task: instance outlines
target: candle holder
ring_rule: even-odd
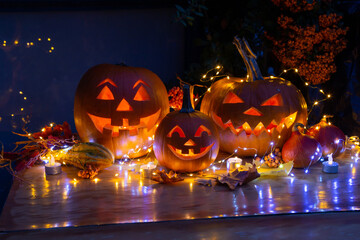
[[[233,171],[241,166],[242,162],[242,159],[238,158],[239,157],[235,157],[233,158],[229,158],[227,161],[227,171],[229,172]]]
[[[53,175],[60,174],[62,172],[61,165],[61,164],[56,162],[52,164],[50,163],[45,164],[45,171],[46,175]]]
[[[326,161],[322,163],[322,171],[326,173],[338,173],[338,163],[334,162],[330,163],[327,161]]]
[[[149,178],[151,179],[155,170],[156,166],[157,165],[151,164],[148,164],[140,166],[140,171],[142,179],[143,178]]]
[[[328,161],[324,161],[322,164],[322,171],[326,173],[338,173],[338,163],[334,162],[333,159],[332,154],[329,154],[328,157]]]

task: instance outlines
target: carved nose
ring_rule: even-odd
[[[195,146],[196,145],[195,142],[190,139],[183,145],[186,146]]]
[[[248,115],[257,116],[261,116],[263,115],[260,111],[253,107],[250,108],[242,113],[244,113],[244,114]]]
[[[133,111],[132,107],[130,105],[125,99],[124,97],[119,104],[116,110],[117,111]]]

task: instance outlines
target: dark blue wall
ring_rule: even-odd
[[[4,144],[7,150],[11,150],[12,144],[16,139],[10,131],[21,132],[22,122],[21,118],[29,115],[31,122],[27,125],[31,131],[38,131],[43,126],[51,122],[60,123],[67,120],[75,131],[73,116],[73,101],[77,84],[81,77],[91,66],[102,63],[124,63],[131,66],[138,66],[147,68],[158,74],[167,86],[171,86],[175,82],[176,74],[183,71],[184,61],[184,28],[179,24],[174,22],[175,10],[170,8],[152,9],[133,9],[77,11],[5,12],[0,13],[0,139]],[[27,47],[28,42],[33,42],[33,46]],[[48,53],[53,45],[55,51]],[[13,44],[15,40],[19,41],[18,45]],[[47,41],[48,36],[52,41]],[[6,46],[2,46],[6,40]]]

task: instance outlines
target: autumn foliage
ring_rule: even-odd
[[[277,23],[279,28],[279,32],[276,36],[266,32],[266,37],[273,42],[273,52],[276,57],[282,64],[284,68],[297,68],[300,75],[307,81],[312,84],[319,84],[328,81],[332,73],[336,73],[335,58],[340,52],[346,48],[346,43],[345,36],[348,29],[341,26],[342,16],[335,13],[319,13],[325,12],[323,6],[327,6],[328,0],[309,1],[303,0],[272,0],[273,3],[281,9],[282,14],[277,19]]]

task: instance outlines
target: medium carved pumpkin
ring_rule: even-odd
[[[160,164],[175,171],[182,172],[193,172],[202,170],[210,166],[215,160],[219,150],[219,137],[217,129],[212,120],[206,115],[198,111],[194,110],[191,104],[189,90],[189,86],[184,85],[184,96],[182,108],[180,111],[175,111],[170,113],[162,120],[157,129],[155,134],[154,151],[156,157]]]
[[[97,142],[109,148],[114,154],[116,158],[122,158],[126,153],[131,157],[139,157],[147,153],[146,146],[150,146],[153,141],[153,136],[157,125],[160,121],[169,111],[169,106],[166,89],[163,83],[156,74],[144,68],[131,67],[119,65],[104,64],[100,64],[89,69],[84,75],[80,81],[76,91],[74,107],[74,116],[76,128],[82,141],[87,142]]]
[[[307,123],[307,106],[304,98],[299,90],[288,81],[281,78],[271,77],[267,77],[263,78],[255,60],[255,56],[251,51],[246,41],[241,42],[236,37],[234,42],[246,64],[248,75],[248,79],[233,77],[225,78],[215,82],[203,98],[200,111],[212,117],[219,129],[220,139],[220,148],[224,151],[231,153],[235,151],[237,156],[252,156],[255,154],[262,156],[270,152],[270,143],[273,142],[273,146],[281,147],[290,136],[294,122]]]

